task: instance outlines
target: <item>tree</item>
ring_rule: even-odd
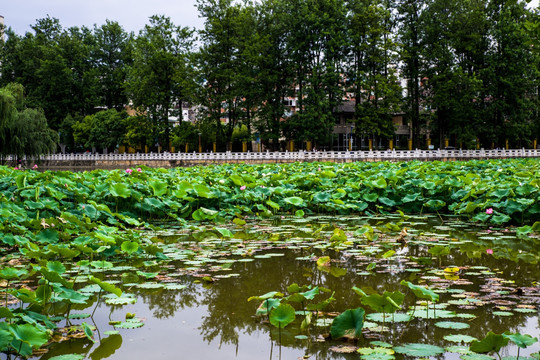
[[[80,114],[85,115],[93,112],[97,104],[96,87],[97,78],[91,73],[92,63],[90,56],[90,51],[93,41],[91,32],[86,28],[80,29],[76,27],[64,30],[57,19],[48,17],[43,19],[38,19],[32,27],[34,33],[27,32],[23,37],[14,34],[9,28],[6,32],[8,38],[2,50],[2,75],[0,79],[0,84],[4,86],[12,81],[22,84],[26,90],[26,103],[30,107],[43,109],[45,115],[53,129],[58,129],[64,118],[69,114]]]
[[[25,107],[24,94],[24,89],[21,84],[12,83],[0,89],[0,157],[2,161],[9,155],[13,155],[19,158],[24,156],[35,157],[52,152],[56,149],[56,145],[58,141],[58,137],[57,133],[49,128],[45,117],[42,111]]]
[[[224,141],[229,142],[234,128],[240,120],[242,109],[242,103],[245,96],[240,80],[241,74],[245,74],[240,63],[241,53],[241,34],[243,29],[241,20],[242,8],[241,4],[233,4],[233,0],[198,0],[197,5],[201,16],[205,18],[204,29],[199,32],[202,44],[197,55],[197,61],[203,81],[199,97],[199,101],[205,109],[205,121],[213,122],[218,131],[217,138],[218,146]],[[222,118],[226,119],[224,127],[220,126]]]
[[[486,38],[486,22],[484,8],[484,1],[430,0],[423,14],[424,34],[423,57],[425,61],[424,77],[425,103],[433,113],[431,120],[432,128],[439,133],[439,143],[442,148],[444,139],[454,137],[457,145],[464,143],[473,144],[476,138],[476,133],[479,121],[480,103],[478,95],[482,88],[482,84],[478,76],[478,72],[482,67],[482,56],[477,51],[485,50]]]
[[[350,12],[348,21],[350,61],[347,74],[348,80],[348,90],[354,94],[357,123],[356,133],[373,134],[389,138],[394,136],[395,131],[392,121],[392,113],[398,112],[401,99],[401,87],[398,80],[396,71],[397,57],[397,46],[391,35],[393,30],[392,9],[388,1],[374,0],[351,0],[349,4]]]
[[[114,150],[118,145],[122,144],[124,135],[126,131],[127,113],[124,111],[119,112],[113,109],[101,111],[95,114],[86,116],[82,121],[78,122],[73,125],[73,134],[75,143],[81,145],[86,148],[105,148],[109,151]]]
[[[106,20],[105,24],[94,28],[95,47],[92,53],[92,59],[95,63],[95,73],[99,83],[99,88],[100,104],[104,106],[108,109],[122,110],[128,102],[124,84],[127,77],[127,69],[132,63],[132,57],[133,53],[132,44],[132,39],[133,35],[126,33],[122,27],[116,22]]]
[[[518,141],[515,145],[522,146],[523,142],[529,140],[534,113],[533,94],[537,92],[537,70],[532,66],[535,62],[530,43],[531,38],[526,26],[527,20],[533,15],[527,10],[525,1],[511,0],[491,0],[487,8],[488,19],[491,25],[489,32],[491,42],[487,54],[487,66],[483,73],[486,95],[486,122],[483,129],[487,134],[487,139],[497,144],[503,144],[505,139],[514,139]]]
[[[335,109],[342,103],[344,95],[344,61],[346,34],[346,9],[344,0],[294,0],[288,2],[288,14],[286,24],[290,30],[287,37],[288,47],[287,49],[294,72],[297,104],[296,111],[284,124],[284,134],[290,139],[298,141],[314,140],[316,142],[327,142],[330,138],[335,122]]]
[[[409,120],[412,125],[411,128],[410,138],[413,142],[413,147],[419,147],[419,140],[421,123],[420,114],[421,100],[422,96],[421,91],[422,71],[423,67],[422,50],[422,44],[421,42],[423,25],[421,16],[425,6],[425,0],[402,0],[397,7],[399,25],[399,38],[401,50],[402,70],[403,77],[406,79],[406,84],[405,109]]]
[[[174,25],[168,17],[160,16],[152,16],[149,23],[139,34],[134,42],[134,57],[133,64],[129,70],[126,87],[129,95],[134,105],[141,114],[146,114],[149,120],[151,131],[156,142],[168,149],[170,144],[170,129],[169,118],[176,110],[177,114],[183,100],[189,96],[186,90],[190,88],[190,64],[188,60],[193,41],[193,31],[187,28]]]
[[[255,128],[259,133],[261,141],[269,148],[275,150],[282,135],[281,130],[282,119],[291,115],[286,113],[286,108],[284,102],[294,95],[295,84],[293,74],[292,61],[289,55],[286,39],[290,30],[286,23],[287,13],[287,2],[276,0],[263,2],[259,7],[259,15],[256,30],[257,41],[253,43],[259,47],[258,51],[259,55],[257,69],[259,75],[257,81],[259,85],[260,97]]]

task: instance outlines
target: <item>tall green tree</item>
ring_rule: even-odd
[[[149,22],[139,34],[134,42],[134,51],[133,64],[129,69],[126,86],[127,92],[134,105],[141,113],[147,115],[154,140],[168,150],[170,142],[170,129],[169,118],[180,113],[182,101],[188,97],[187,89],[191,88],[191,65],[189,58],[193,43],[193,31],[185,27],[181,27],[172,23],[169,17],[155,15],[151,17]]]
[[[527,9],[525,1],[511,0],[491,0],[487,8],[488,18],[491,25],[489,35],[491,40],[487,55],[487,65],[483,75],[486,92],[487,126],[483,128],[487,135],[487,139],[503,147],[505,139],[515,140],[514,146],[523,146],[530,136],[534,106],[531,94],[537,91],[537,71],[534,67],[534,57],[530,44],[530,34],[526,27],[527,21],[533,14]]]
[[[399,41],[401,50],[400,57],[402,61],[402,75],[406,82],[405,110],[411,127],[410,139],[412,139],[414,147],[420,147],[420,137],[421,121],[420,112],[422,104],[422,89],[421,85],[423,68],[422,49],[422,33],[424,26],[422,23],[422,14],[425,8],[425,4],[426,0],[404,0],[399,2],[396,10],[399,23]]]
[[[485,1],[430,0],[423,14],[424,34],[423,57],[425,61],[424,80],[424,90],[427,95],[424,100],[430,112],[431,127],[439,136],[439,144],[442,148],[445,138],[455,139],[455,145],[472,144],[475,140],[479,120],[480,100],[478,95],[481,91],[482,85],[477,72],[482,69],[482,59],[477,50],[485,48],[486,38],[486,22],[484,10]]]
[[[199,98],[199,102],[203,105],[205,110],[206,120],[215,123],[218,130],[217,139],[218,145],[230,141],[233,130],[240,120],[242,113],[242,103],[245,96],[243,87],[246,77],[241,80],[241,74],[245,74],[241,65],[242,56],[241,51],[242,31],[246,29],[242,24],[243,8],[241,4],[236,4],[231,0],[198,0],[197,5],[200,14],[205,20],[204,28],[199,32],[202,45],[198,54],[198,66],[201,72],[203,82]],[[220,125],[223,118],[226,124],[225,128]]]
[[[105,24],[94,28],[95,46],[92,52],[92,59],[95,65],[95,74],[99,84],[99,89],[100,105],[104,106],[108,109],[122,110],[128,103],[128,98],[126,93],[124,84],[126,80],[128,67],[132,64],[132,60],[133,52],[132,45],[133,34],[127,33],[118,22],[107,20]]]
[[[348,81],[348,91],[354,94],[355,104],[355,113],[357,121],[357,133],[382,136],[386,138],[392,138],[395,132],[392,122],[392,114],[399,111],[401,100],[401,88],[397,75],[396,69],[398,61],[397,56],[397,45],[393,37],[394,20],[392,14],[393,9],[390,2],[382,0],[350,0],[348,6],[350,10],[348,22],[349,50],[350,57],[347,75]]]
[[[343,0],[294,0],[288,2],[288,15],[286,24],[291,31],[288,35],[288,51],[294,71],[297,105],[295,114],[288,119],[284,125],[284,133],[290,139],[298,141],[313,140],[317,142],[327,142],[330,138],[336,119],[335,110],[343,101],[345,89],[344,76],[344,58],[346,47],[346,17],[347,9]]]
[[[291,115],[285,113],[287,109],[285,102],[292,105],[295,90],[294,71],[289,53],[287,39],[292,30],[286,24],[288,2],[279,0],[270,0],[262,2],[259,8],[259,15],[257,23],[257,44],[259,48],[258,67],[258,81],[260,93],[260,100],[255,127],[259,134],[261,142],[269,149],[276,150],[279,145],[279,140],[282,135],[282,119]]]

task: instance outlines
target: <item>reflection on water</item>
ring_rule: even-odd
[[[364,331],[365,336],[354,345],[367,347],[372,340],[382,340],[395,345],[407,343],[425,343],[446,347],[457,344],[443,339],[445,335],[460,334],[481,338],[489,331],[500,333],[506,331],[526,333],[537,337],[540,333],[540,293],[539,286],[540,272],[537,262],[540,255],[539,238],[519,239],[504,229],[475,229],[454,219],[441,226],[439,218],[417,219],[408,223],[408,242],[378,247],[362,242],[336,249],[324,249],[334,227],[339,226],[350,236],[367,219],[317,219],[318,224],[329,224],[314,236],[314,229],[321,229],[314,221],[301,220],[276,224],[259,224],[243,229],[235,228],[237,244],[233,249],[200,234],[196,237],[163,235],[167,242],[183,249],[192,249],[194,255],[201,251],[207,256],[192,255],[174,262],[162,282],[175,281],[187,286],[181,290],[135,290],[139,301],[134,305],[108,306],[100,302],[93,318],[84,320],[96,326],[95,344],[84,338],[51,345],[50,351],[40,359],[68,353],[82,354],[91,359],[127,359],[148,357],[163,359],[193,358],[202,359],[294,359],[304,357],[314,359],[357,359],[359,354],[339,354],[328,350],[331,346],[343,344],[343,341],[324,341],[324,334],[329,332],[329,325],[311,326],[308,332],[300,330],[301,317],[281,331],[281,348],[278,343],[278,330],[255,315],[258,301],[246,301],[251,296],[276,291],[286,292],[287,286],[293,283],[323,287],[335,291],[335,301],[328,307],[327,312],[338,313],[361,306],[359,297],[350,289],[354,286],[372,289],[377,292],[405,290],[399,283],[403,280],[426,284],[440,290],[440,303],[447,304],[445,309],[476,318],[441,319],[468,323],[470,328],[462,330],[437,328],[433,319],[414,319],[408,322],[386,324],[388,332]],[[133,313],[144,320],[145,326],[137,329],[119,329],[119,334],[105,335],[106,331],[114,330],[110,320],[124,320],[126,313]],[[448,255],[430,258],[427,249],[438,241],[443,241],[450,250]],[[322,255],[331,256],[331,267],[318,267],[314,259]],[[449,266],[461,267],[457,278],[443,272]],[[379,241],[395,240],[397,233],[380,233]],[[414,306],[414,296],[406,292],[404,309]],[[524,356],[540,350],[540,343],[521,351]],[[504,355],[515,356],[517,348],[508,345],[503,351]],[[397,254],[387,259],[380,256],[390,248]],[[253,256],[233,255],[251,248]],[[331,293],[318,294],[314,301],[325,300]],[[458,353],[445,353],[445,359],[458,359]],[[369,273],[365,268],[372,262],[376,263],[375,269]],[[226,260],[251,258],[255,261],[230,262]],[[308,340],[295,339],[298,334],[308,334]],[[497,315],[497,311],[511,313],[511,316]],[[215,282],[203,280],[204,276],[214,278]],[[530,309],[536,311],[520,312],[515,309]],[[217,261],[207,262],[215,253]],[[369,221],[374,226],[383,219]],[[475,302],[467,302],[464,298],[476,298]],[[111,278],[121,280],[120,273]]]

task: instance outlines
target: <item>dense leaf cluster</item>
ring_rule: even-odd
[[[228,165],[172,169],[168,170],[147,168],[127,171],[109,171],[99,170],[81,173],[20,171],[2,167],[2,209],[6,225],[17,218],[16,223],[64,216],[82,218],[114,225],[127,219],[193,219],[198,220],[259,215],[268,217],[274,213],[294,213],[302,209],[306,214],[323,213],[336,214],[394,212],[398,210],[408,213],[436,212],[462,215],[481,222],[525,224],[538,218],[540,190],[539,163],[534,160],[491,160],[493,161],[381,163],[358,162],[345,164],[323,163],[270,164],[264,165]]]

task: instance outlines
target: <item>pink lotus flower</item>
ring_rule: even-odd
[[[137,172],[142,172],[142,169],[141,168],[137,168]]]
[[[37,163],[36,165],[35,163],[33,166],[33,169],[37,169],[38,167]]]
[[[242,190],[242,191],[246,189],[246,186],[242,186],[241,185],[240,190]]]
[[[19,168],[17,167],[15,167],[14,170],[19,170]]]
[[[134,171],[132,169],[128,168],[127,170],[126,168],[126,173],[130,174]]]
[[[486,214],[493,214],[493,208],[489,208],[487,209],[486,210]]]
[[[486,253],[492,255],[493,254],[493,250],[491,249],[486,249]]]

